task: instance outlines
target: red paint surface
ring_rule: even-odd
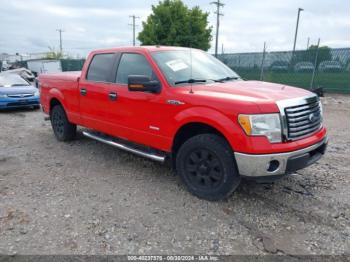
[[[237,122],[238,114],[279,113],[276,101],[310,95],[308,91],[301,89],[277,84],[254,81],[235,81],[222,83],[204,84],[194,84],[192,94],[189,86],[173,87],[169,85],[150,55],[152,51],[172,50],[172,47],[131,47],[95,51],[90,54],[81,72],[75,72],[41,75],[39,79],[41,90],[41,101],[45,113],[49,114],[51,99],[58,99],[63,106],[71,122],[115,136],[158,149],[170,152],[175,135],[182,126],[189,123],[202,123],[212,126],[222,133],[235,151],[239,152],[256,154],[286,152],[300,149],[316,143],[324,138],[326,134],[325,127],[312,136],[297,141],[284,143],[272,144],[264,137],[247,137]],[[114,83],[99,83],[87,81],[85,75],[93,55],[100,53],[112,53],[133,52],[143,54],[151,65],[162,86],[161,92],[157,94],[128,91],[127,86]],[[119,98],[115,101],[110,101],[108,96],[109,92],[116,92]],[[182,105],[169,105],[166,100],[178,100],[185,103]],[[80,96],[80,87],[86,88],[87,96]],[[159,130],[150,129],[150,126],[159,127]]]

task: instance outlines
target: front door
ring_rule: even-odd
[[[146,145],[161,147],[166,143],[161,135],[161,131],[159,125],[159,111],[164,105],[163,92],[158,94],[145,92],[132,92],[128,90],[128,75],[142,75],[147,76],[153,80],[159,80],[151,65],[145,56],[141,53],[127,53],[122,53],[119,62],[114,84],[108,86],[108,92],[116,95],[115,100],[109,102],[110,125],[113,125],[116,131],[115,135],[134,142]]]

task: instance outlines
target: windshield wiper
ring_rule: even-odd
[[[176,85],[186,83],[192,84],[193,83],[204,83],[208,81],[204,79],[187,79],[189,80],[178,81],[174,83]]]
[[[240,78],[238,77],[227,77],[223,78],[220,79],[214,80],[216,82],[221,82],[233,80],[237,80]]]

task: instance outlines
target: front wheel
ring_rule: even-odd
[[[184,143],[180,148],[177,154],[176,161],[176,168],[179,175],[190,192],[198,197],[211,201],[217,201],[229,197],[240,184],[240,179],[234,159],[233,153],[231,148],[224,138],[213,134],[202,134],[191,138]]]
[[[51,110],[50,116],[52,128],[56,137],[59,141],[67,141],[72,140],[75,138],[76,132],[76,125],[69,122],[63,107],[60,105],[55,105]]]

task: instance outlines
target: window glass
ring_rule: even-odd
[[[235,79],[240,77],[228,67],[211,55],[195,49],[186,49],[184,50],[162,51],[153,52],[152,56],[170,84],[175,86],[177,82],[185,81],[189,79],[199,79],[209,81],[218,80],[226,78],[230,78]],[[186,83],[182,84],[186,86]]]
[[[18,75],[16,74],[6,73],[6,70],[4,74],[3,72],[0,76],[0,87],[5,87],[22,86],[31,86],[28,82]]]
[[[143,75],[147,76],[151,79],[153,80],[156,78],[154,74],[153,73],[152,69],[148,62],[144,56],[139,54],[126,53],[122,55],[118,68],[116,80],[117,83],[127,84],[128,82],[128,76],[131,75]]]
[[[110,71],[113,66],[114,62],[114,54],[98,54],[93,57],[93,58],[89,67],[87,75],[87,80],[95,81],[108,82],[110,81]]]

